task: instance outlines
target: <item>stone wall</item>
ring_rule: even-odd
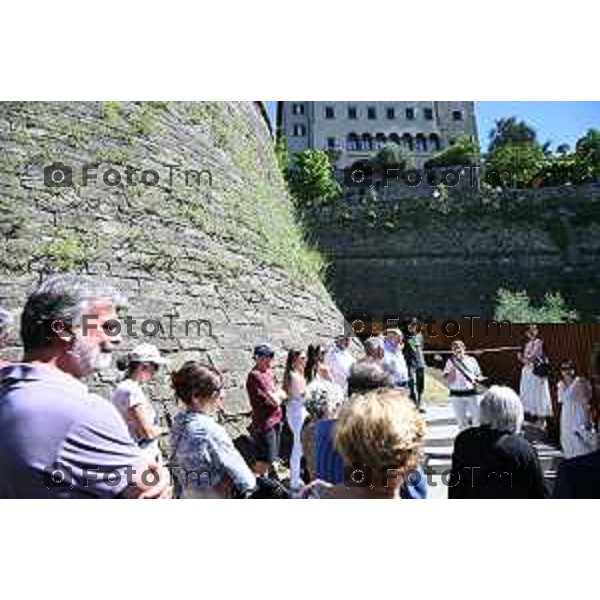
[[[524,290],[539,301],[547,291],[561,292],[571,307],[577,309],[584,319],[595,320],[600,313],[600,184],[583,186],[496,193],[473,190],[434,197],[433,189],[412,198],[368,193],[361,197],[354,192],[335,203],[318,207],[304,216],[330,265],[330,288],[345,315],[366,311],[377,317],[396,314],[447,317],[470,314],[493,317],[496,291],[502,286],[513,291]]]
[[[0,303],[18,314],[28,293],[48,274],[63,271],[83,273],[109,280],[130,298],[128,314],[139,320],[135,330],[142,341],[141,320],[159,319],[164,329],[154,340],[170,360],[170,369],[190,358],[210,361],[225,373],[228,408],[234,412],[248,407],[243,387],[253,344],[270,340],[278,349],[278,361],[284,361],[286,347],[328,340],[343,329],[342,317],[319,279],[319,255],[306,247],[276,163],[271,135],[260,106],[251,102],[191,103],[153,102],[0,103]],[[44,185],[44,167],[58,160],[73,169],[73,186],[52,188]],[[128,185],[125,166],[156,171],[160,178],[157,186]],[[82,186],[82,163],[99,163],[96,181]],[[103,173],[110,167],[121,173],[121,184],[111,187],[103,183]],[[15,360],[21,354],[16,330],[7,353]],[[105,392],[117,373],[113,372],[93,383]],[[171,398],[164,376],[156,393],[163,398]],[[198,334],[195,325],[184,331],[184,320],[205,320]],[[183,169],[203,171],[197,182],[192,174],[186,183]],[[139,172],[130,175],[130,181],[141,181]],[[115,172],[108,173],[108,182],[116,182]],[[126,349],[136,341],[128,337]],[[145,181],[154,182],[152,173]]]

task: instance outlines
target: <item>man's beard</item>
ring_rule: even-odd
[[[103,349],[97,346],[91,346],[86,340],[84,336],[76,336],[72,347],[69,352],[76,362],[81,375],[88,375],[94,372],[109,369],[112,362],[112,352]]]

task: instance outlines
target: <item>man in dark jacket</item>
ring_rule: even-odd
[[[405,337],[404,352],[406,363],[408,368],[410,397],[421,412],[425,412],[425,408],[422,403],[422,397],[424,389],[424,383],[425,363],[423,350],[424,342],[423,336],[420,330],[419,322],[416,318],[412,318],[408,323]]]
[[[565,499],[569,498],[578,499],[600,499],[600,450],[563,461],[559,467],[553,497]]]

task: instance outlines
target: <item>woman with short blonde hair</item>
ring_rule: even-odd
[[[336,448],[344,458],[346,475],[344,484],[333,485],[317,480],[302,490],[301,498],[400,498],[399,490],[406,476],[415,470],[420,456],[420,447],[425,434],[425,421],[403,392],[391,389],[378,389],[356,396],[341,408],[336,426],[335,441]]]

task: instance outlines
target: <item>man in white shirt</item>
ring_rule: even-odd
[[[452,404],[458,424],[460,430],[466,429],[469,425],[476,426],[480,425],[479,408],[480,396],[477,391],[476,384],[485,380],[481,373],[478,362],[474,357],[466,355],[466,345],[460,340],[455,340],[451,346],[452,354],[445,366],[443,373],[449,387]]]
[[[325,360],[330,370],[333,379],[342,389],[347,396],[348,380],[352,366],[355,360],[349,349],[350,342],[350,338],[344,335],[340,335],[335,338],[334,345],[326,352]]]
[[[391,328],[386,331],[384,343],[384,367],[391,377],[395,388],[407,388],[409,379],[408,367],[402,350],[404,345],[403,334],[399,329]]]

